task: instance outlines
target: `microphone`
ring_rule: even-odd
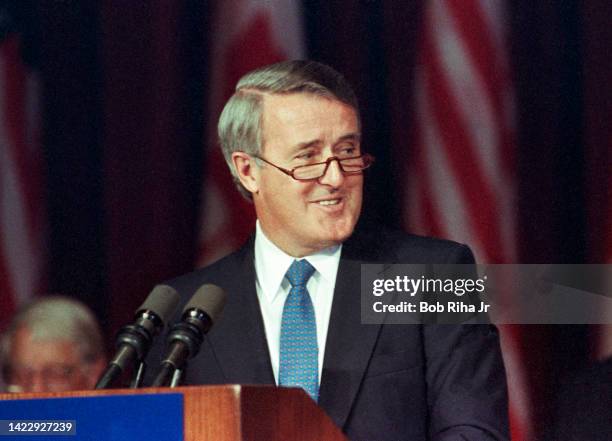
[[[122,327],[118,334],[116,341],[117,350],[94,388],[99,389],[105,389],[121,374],[126,367],[144,359],[150,349],[153,338],[163,330],[164,325],[174,312],[179,303],[180,297],[176,290],[166,285],[157,285],[136,312],[134,323]]]
[[[159,372],[151,386],[156,387],[169,386],[170,380],[174,386],[178,382],[178,378],[173,376],[181,373],[187,360],[195,356],[198,352],[203,341],[204,336],[217,320],[225,304],[226,298],[225,292],[218,286],[210,284],[205,284],[198,289],[183,310],[182,320],[174,325],[168,335],[167,340],[169,346],[165,357],[161,363]]]

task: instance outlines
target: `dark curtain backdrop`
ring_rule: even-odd
[[[191,270],[197,246],[204,135],[207,125],[217,123],[206,119],[204,105],[210,85],[207,80],[210,18],[212,2],[191,0],[136,2],[86,2],[45,0],[38,2],[34,26],[40,28],[41,67],[44,89],[44,145],[47,168],[50,233],[50,289],[82,298],[96,310],[106,329],[110,342],[119,326],[128,321],[155,283]],[[518,166],[520,245],[521,263],[603,261],[604,246],[599,239],[612,220],[603,208],[611,204],[610,190],[612,90],[609,85],[612,9],[607,0],[553,2],[509,0],[510,40],[518,112]],[[402,165],[411,158],[411,85],[422,0],[304,1],[306,39],[309,56],[330,64],[345,74],[360,96],[366,146],[378,159],[367,183],[364,225],[401,226]],[[583,326],[533,326],[526,352],[544,346],[551,350],[533,355],[528,368],[539,374],[532,390],[549,405],[539,408],[543,434],[554,404],[556,386],[587,360],[589,329]]]

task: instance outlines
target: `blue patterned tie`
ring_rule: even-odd
[[[284,305],[281,328],[280,349],[279,386],[295,386],[302,387],[311,397],[314,401],[318,402],[318,349],[315,314],[311,299],[306,287],[307,282],[315,270],[306,259],[293,262],[285,276],[292,286]]]

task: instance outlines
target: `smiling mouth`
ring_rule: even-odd
[[[317,201],[316,203],[323,206],[328,206],[337,205],[343,200],[341,199],[330,199],[332,200],[327,200]]]

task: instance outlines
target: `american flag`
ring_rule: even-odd
[[[415,143],[409,173],[405,222],[407,230],[421,234],[448,238],[471,245],[479,263],[516,263],[517,253],[516,222],[516,198],[513,84],[511,79],[505,23],[505,4],[503,0],[427,0],[425,4],[415,77]],[[530,405],[526,375],[520,348],[521,327],[505,325],[501,327],[502,346],[509,382],[511,427],[514,440],[531,440]]]
[[[39,83],[36,73],[27,67],[21,57],[21,40],[18,35],[9,33],[0,43],[0,326],[4,326],[18,305],[41,291],[44,281],[44,261],[45,257],[43,211],[41,156],[39,138]]]
[[[236,190],[217,142],[216,125],[223,106],[232,93],[237,82],[242,75],[258,67],[287,59],[301,58],[304,54],[300,2],[296,0],[230,0],[217,3],[211,33],[214,37],[211,58],[212,71],[210,77],[208,110],[205,169],[202,199],[200,243],[197,266],[211,262],[239,247],[254,229],[255,216],[252,204],[245,200]]]

